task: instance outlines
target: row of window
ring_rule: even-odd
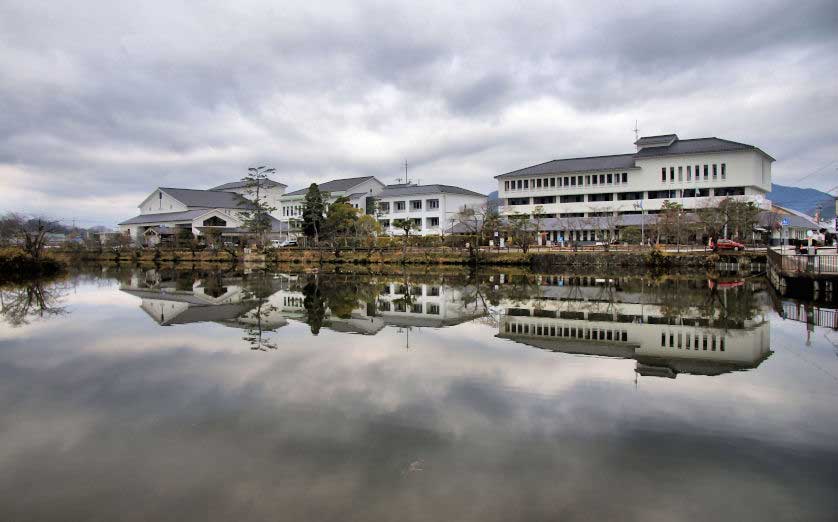
[[[439,217],[429,217],[424,219],[425,225],[424,229],[438,228],[440,223]],[[416,229],[422,229],[423,218],[410,218],[413,224]],[[385,229],[390,228],[392,224],[391,220],[387,219],[379,219],[380,226]]]
[[[422,286],[409,286],[401,284],[392,287],[391,289],[390,285],[384,285],[379,295],[412,295],[416,296],[421,295],[436,297],[440,295],[440,287],[436,286],[428,286],[424,288],[424,292]]]
[[[423,209],[423,200],[411,200],[409,201],[394,201],[392,207],[394,212],[404,212],[407,208],[408,204],[411,211],[418,211]],[[428,210],[434,210],[439,208],[439,199],[429,199],[424,201],[424,208]],[[389,213],[391,210],[391,206],[390,202],[378,202],[378,210],[383,213]]]
[[[298,216],[302,215],[303,208],[302,205],[297,205],[295,206],[283,206],[282,208],[283,216],[285,217]]]
[[[440,308],[438,304],[432,303],[416,303],[410,304],[400,301],[392,301],[380,300],[378,303],[378,308],[379,312],[408,312],[418,314],[440,315]]]
[[[616,173],[582,175],[520,179],[504,180],[504,188],[506,191],[548,188],[556,188],[608,185],[615,184],[628,183],[628,172]]]
[[[633,192],[607,193],[579,194],[551,196],[507,198],[507,205],[537,205],[561,203],[604,202],[617,200],[622,201],[630,201],[646,199],[669,199],[718,196],[740,196],[745,194],[745,187],[721,187],[712,188],[669,189],[645,192],[641,191]]]
[[[629,342],[626,330],[573,327],[558,325],[533,325],[522,323],[516,323],[506,322],[504,328],[506,333],[536,336],[562,338],[568,338],[590,340],[608,341]]]
[[[725,351],[725,339],[723,336],[709,335],[693,335],[686,333],[677,333],[677,334],[661,332],[661,347],[667,347],[667,339],[669,348],[707,351],[709,346],[710,351],[717,351],[717,346],[719,351]]]
[[[709,181],[712,171],[712,180],[717,181],[720,175],[722,180],[726,180],[727,174],[725,162],[720,164],[712,164],[677,166],[661,167],[661,182],[676,182],[676,168],[677,170],[677,181],[682,182],[701,181],[703,176],[703,181]]]

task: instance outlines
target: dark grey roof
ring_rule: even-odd
[[[392,197],[420,195],[426,195],[443,193],[465,195],[479,197],[488,197],[485,195],[459,187],[439,184],[432,184],[428,185],[388,185],[377,197],[381,198]]]
[[[362,176],[364,177],[345,178],[333,180],[317,185],[321,192],[341,192],[346,191],[370,179],[375,179],[374,176]],[[307,192],[308,187],[303,188],[286,194],[287,195],[303,195]]]
[[[225,208],[230,209],[247,208],[253,205],[240,195],[232,192],[209,190],[203,190],[176,188],[160,187],[159,189],[184,204],[188,207],[215,208]]]
[[[652,147],[656,146],[669,145],[674,141],[678,140],[678,136],[675,134],[667,134],[663,135],[649,136],[639,138],[635,143],[639,147]]]
[[[144,214],[136,216],[118,224],[120,225],[155,223],[186,221],[191,221],[202,214],[206,213],[208,209],[203,208],[179,212],[175,212],[151,214]]]
[[[506,176],[531,175],[559,174],[564,173],[630,169],[635,168],[634,154],[620,154],[616,155],[553,160],[548,162],[505,173],[494,177],[498,178]]]
[[[783,219],[787,219],[790,227],[810,229],[817,229],[821,227],[811,219],[803,216],[790,213],[780,212],[763,211],[759,213],[758,221],[759,225],[769,230],[776,224],[779,225]]]
[[[755,146],[718,138],[714,137],[703,138],[682,140],[677,140],[667,147],[653,147],[642,149],[635,154],[636,158],[641,159],[647,157],[670,155],[694,154],[705,153],[726,152],[742,150],[754,150],[763,154],[772,160],[775,160]]]
[[[579,172],[629,169],[636,167],[635,160],[649,157],[722,152],[727,152],[741,150],[755,150],[774,162],[774,158],[755,146],[714,137],[680,140],[674,134],[644,137],[635,143],[646,147],[635,153],[554,160],[495,176],[497,178],[508,176],[557,174]],[[668,142],[674,139],[668,146],[653,146]]]
[[[245,188],[249,184],[244,181],[236,181],[234,182],[226,183],[209,189],[209,190],[222,191],[239,188]],[[287,185],[266,178],[263,182],[263,186],[271,188],[278,186],[286,187]]]

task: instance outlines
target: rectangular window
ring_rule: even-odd
[[[721,179],[724,180],[726,179],[726,165],[727,164],[723,163],[721,165]]]
[[[605,184],[605,176],[604,174],[600,174],[599,177],[599,183],[601,184]]]
[[[541,178],[538,178],[536,181],[536,188],[541,188],[542,184],[542,182]]]
[[[517,180],[517,188],[518,190],[522,189],[523,184],[522,180]]]
[[[413,223],[416,228],[419,229],[421,228],[422,224],[422,219],[420,218],[412,218]]]
[[[580,186],[582,186],[583,182],[583,175],[582,177],[581,175],[577,177],[577,184]]]
[[[510,190],[510,183],[507,179],[504,183],[504,188],[506,191]]]
[[[682,166],[678,166],[678,180],[679,182],[683,181],[683,168]]]
[[[564,177],[563,180],[563,186],[567,187],[568,185],[569,187],[569,179],[568,177]]]
[[[623,172],[622,175],[622,181],[623,183],[627,183],[628,181],[628,176],[627,172]]]
[[[554,178],[550,178],[550,185],[551,187],[555,187],[556,183],[556,178],[552,177]]]
[[[398,212],[404,212],[406,208],[406,202],[404,201],[396,201],[395,204],[395,211]]]
[[[712,178],[715,182],[717,180],[718,176],[717,168],[717,164],[713,164],[712,167]]]
[[[525,180],[523,181],[524,185],[524,189],[528,189],[529,187],[529,180]]]
[[[431,218],[427,218],[427,228],[437,228],[439,225],[439,218],[437,217],[429,217]]]
[[[586,175],[585,178],[585,185],[590,185],[591,183],[591,177],[590,175]]]
[[[439,305],[432,303],[428,303],[427,306],[427,314],[434,315],[438,315],[440,314],[440,310]]]
[[[390,203],[388,202],[380,202],[378,206],[379,206],[379,210],[384,213],[389,213],[390,209]]]
[[[612,184],[613,182],[613,174],[607,174],[607,182],[608,184]]]
[[[704,181],[708,181],[709,177],[709,166],[706,164],[704,164],[703,167],[703,177]]]
[[[666,182],[666,167],[662,167],[661,172],[661,180],[662,182]]]
[[[675,178],[675,171],[674,167],[671,167],[669,168],[670,172],[670,182],[674,182]]]
[[[576,185],[576,177],[574,176],[575,177],[571,177],[571,185],[574,186]]]
[[[688,182],[691,181],[692,177],[692,166],[688,165],[687,168],[687,180]]]
[[[439,200],[437,199],[430,199],[426,201],[427,207],[425,208],[430,209],[438,209],[439,207]]]

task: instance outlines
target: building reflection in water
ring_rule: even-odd
[[[542,349],[571,354],[635,359],[637,375],[675,378],[677,374],[715,375],[756,367],[771,354],[769,322],[763,314],[768,297],[758,283],[741,281],[718,282],[699,278],[659,279],[651,277],[602,277],[492,274],[454,278],[408,275],[363,276],[339,274],[231,273],[183,273],[161,270],[136,270],[120,289],[141,299],[140,307],[162,326],[208,321],[247,330],[245,337],[257,350],[277,347],[266,335],[294,321],[306,323],[315,336],[324,328],[337,332],[374,335],[389,325],[406,332],[415,327],[441,328],[481,318],[498,330],[498,337]]]
[[[497,336],[542,349],[571,354],[635,359],[637,375],[675,378],[677,374],[714,375],[755,368],[770,355],[770,329],[768,319],[762,315],[757,292],[743,284],[718,284],[698,279],[652,284],[642,281],[627,285],[623,280],[613,278],[541,276],[537,298],[504,303]]]

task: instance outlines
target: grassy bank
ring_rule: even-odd
[[[328,265],[417,265],[436,266],[447,265],[516,266],[540,269],[565,268],[569,267],[683,269],[715,267],[718,262],[731,262],[745,264],[764,261],[764,254],[744,253],[731,253],[717,254],[701,252],[688,252],[678,253],[655,250],[624,252],[619,251],[579,252],[562,251],[534,252],[481,252],[477,259],[471,258],[467,251],[458,249],[412,248],[405,252],[398,250],[367,250],[347,251],[279,249],[246,254],[242,251],[227,250],[203,251],[149,249],[100,252],[58,252],[53,255],[67,262],[90,261],[111,264],[181,264],[200,265],[217,263],[226,264],[266,265],[271,266],[284,264],[317,266]]]
[[[59,260],[50,256],[46,256],[36,260],[21,249],[12,247],[0,249],[0,281],[16,281],[56,275],[64,269],[63,263]]]

